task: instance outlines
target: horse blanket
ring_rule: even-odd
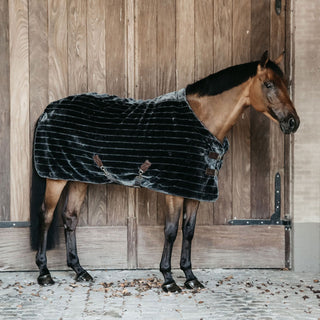
[[[215,201],[218,196],[218,173],[221,167],[223,157],[229,146],[227,138],[222,143],[207,130],[193,112],[186,98],[185,88],[150,100],[137,100],[104,94],[91,93],[72,96],[50,103],[38,120],[35,130],[33,156],[35,169],[40,177],[98,184],[115,183],[127,186],[138,186],[164,193],[204,201]]]

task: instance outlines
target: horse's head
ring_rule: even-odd
[[[287,91],[287,86],[282,72],[278,65],[282,61],[284,52],[274,62],[268,59],[268,50],[263,55],[257,67],[257,74],[254,76],[249,95],[251,105],[258,111],[263,113],[271,119],[279,123],[283,133],[288,134],[293,133],[298,129],[300,122],[299,118]]]

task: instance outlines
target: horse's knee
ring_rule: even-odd
[[[168,242],[173,243],[175,240],[177,235],[178,227],[177,225],[172,223],[168,223],[165,227],[165,238]]]
[[[64,228],[68,231],[75,231],[76,228],[78,223],[78,213],[72,210],[70,210],[66,209],[63,213]]]
[[[192,241],[194,236],[194,232],[195,226],[193,225],[188,224],[183,227],[183,239],[188,241]]]

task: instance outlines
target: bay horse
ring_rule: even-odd
[[[221,147],[228,132],[236,122],[239,116],[250,106],[279,124],[281,131],[285,134],[293,133],[298,129],[300,121],[292,102],[289,97],[283,73],[279,67],[283,57],[283,53],[274,61],[270,61],[267,50],[260,60],[227,68],[185,87],[185,95],[188,106],[202,126],[199,130],[204,130],[214,137],[214,141]],[[38,236],[38,244],[33,240],[33,248],[37,248],[36,260],[40,273],[37,280],[40,285],[52,285],[54,282],[48,269],[46,253],[48,242],[48,231],[53,219],[54,213],[62,191],[68,183],[68,191],[67,202],[63,210],[62,215],[65,231],[65,238],[67,254],[67,265],[75,271],[77,281],[93,281],[92,277],[80,264],[77,252],[75,233],[81,206],[86,194],[87,184],[78,179],[71,181],[67,178],[59,179],[49,174],[40,176],[33,169],[33,177],[31,203],[31,227],[36,221],[39,227],[31,228],[32,237]],[[179,219],[182,211],[183,221],[182,226],[183,238],[180,265],[186,277],[185,287],[191,289],[204,288],[192,271],[191,258],[191,245],[195,228],[197,212],[201,198],[194,196],[181,196],[167,190],[165,197],[166,212],[164,232],[164,247],[160,265],[160,270],[164,277],[162,288],[165,292],[180,292],[181,288],[174,281],[171,271],[171,258],[173,245],[177,235]],[[103,163],[98,154],[93,156],[95,161],[109,183],[115,182],[115,177]],[[67,177],[72,165],[73,160],[67,159],[66,166],[61,166],[54,171],[60,171],[61,177]],[[138,178],[141,178],[152,163],[147,161],[139,169]],[[40,122],[46,123],[48,116],[57,111],[49,110],[41,117]],[[41,144],[46,152],[54,147],[46,145],[46,141]],[[214,173],[213,183],[217,181],[216,170],[209,170],[209,174]],[[208,157],[217,158],[215,152],[211,152]],[[77,98],[73,97],[67,100],[69,104]],[[41,131],[51,130],[49,126],[37,131]],[[122,185],[135,186],[132,184],[123,182]],[[66,105],[59,102],[62,109]],[[142,183],[142,187],[150,187]],[[114,111],[119,106],[115,104]],[[191,156],[187,161],[193,161]],[[85,175],[77,172],[73,174]],[[217,195],[211,199],[216,200]],[[126,101],[131,104],[131,99]],[[54,165],[54,157],[53,162],[49,167]],[[211,159],[207,161],[217,161]],[[35,159],[35,150],[33,157]]]

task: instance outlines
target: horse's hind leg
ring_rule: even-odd
[[[180,266],[184,272],[186,277],[186,281],[185,284],[186,288],[190,289],[205,288],[197,279],[194,275],[192,271],[191,258],[191,245],[194,234],[195,227],[196,223],[196,218],[197,212],[199,205],[199,201],[189,199],[185,199],[184,203],[183,214],[183,222],[182,226],[183,238],[181,255]]]
[[[72,268],[76,273],[76,281],[92,281],[93,279],[88,272],[81,267],[78,256],[77,252],[76,239],[76,228],[78,221],[80,210],[85,197],[87,188],[87,184],[79,182],[70,182],[68,188],[68,199],[66,208],[62,215],[64,224],[66,245],[67,257],[67,262],[68,266]]]
[[[161,288],[166,292],[180,292],[181,288],[176,284],[172,276],[171,269],[171,258],[173,245],[177,235],[179,219],[181,212],[183,204],[183,198],[179,197],[172,196],[166,195],[166,210],[165,231],[164,229],[165,236],[165,240],[163,252],[161,261],[160,266],[160,270],[164,277],[164,283]]]
[[[45,195],[44,200],[41,207],[40,224],[40,239],[39,248],[36,257],[36,262],[39,268],[40,272],[38,279],[38,283],[41,285],[50,285],[54,284],[54,282],[47,267],[46,246],[47,248],[47,237],[48,231],[52,221],[54,212],[62,191],[66,184],[66,181],[60,180],[59,181],[47,179],[46,186]]]

